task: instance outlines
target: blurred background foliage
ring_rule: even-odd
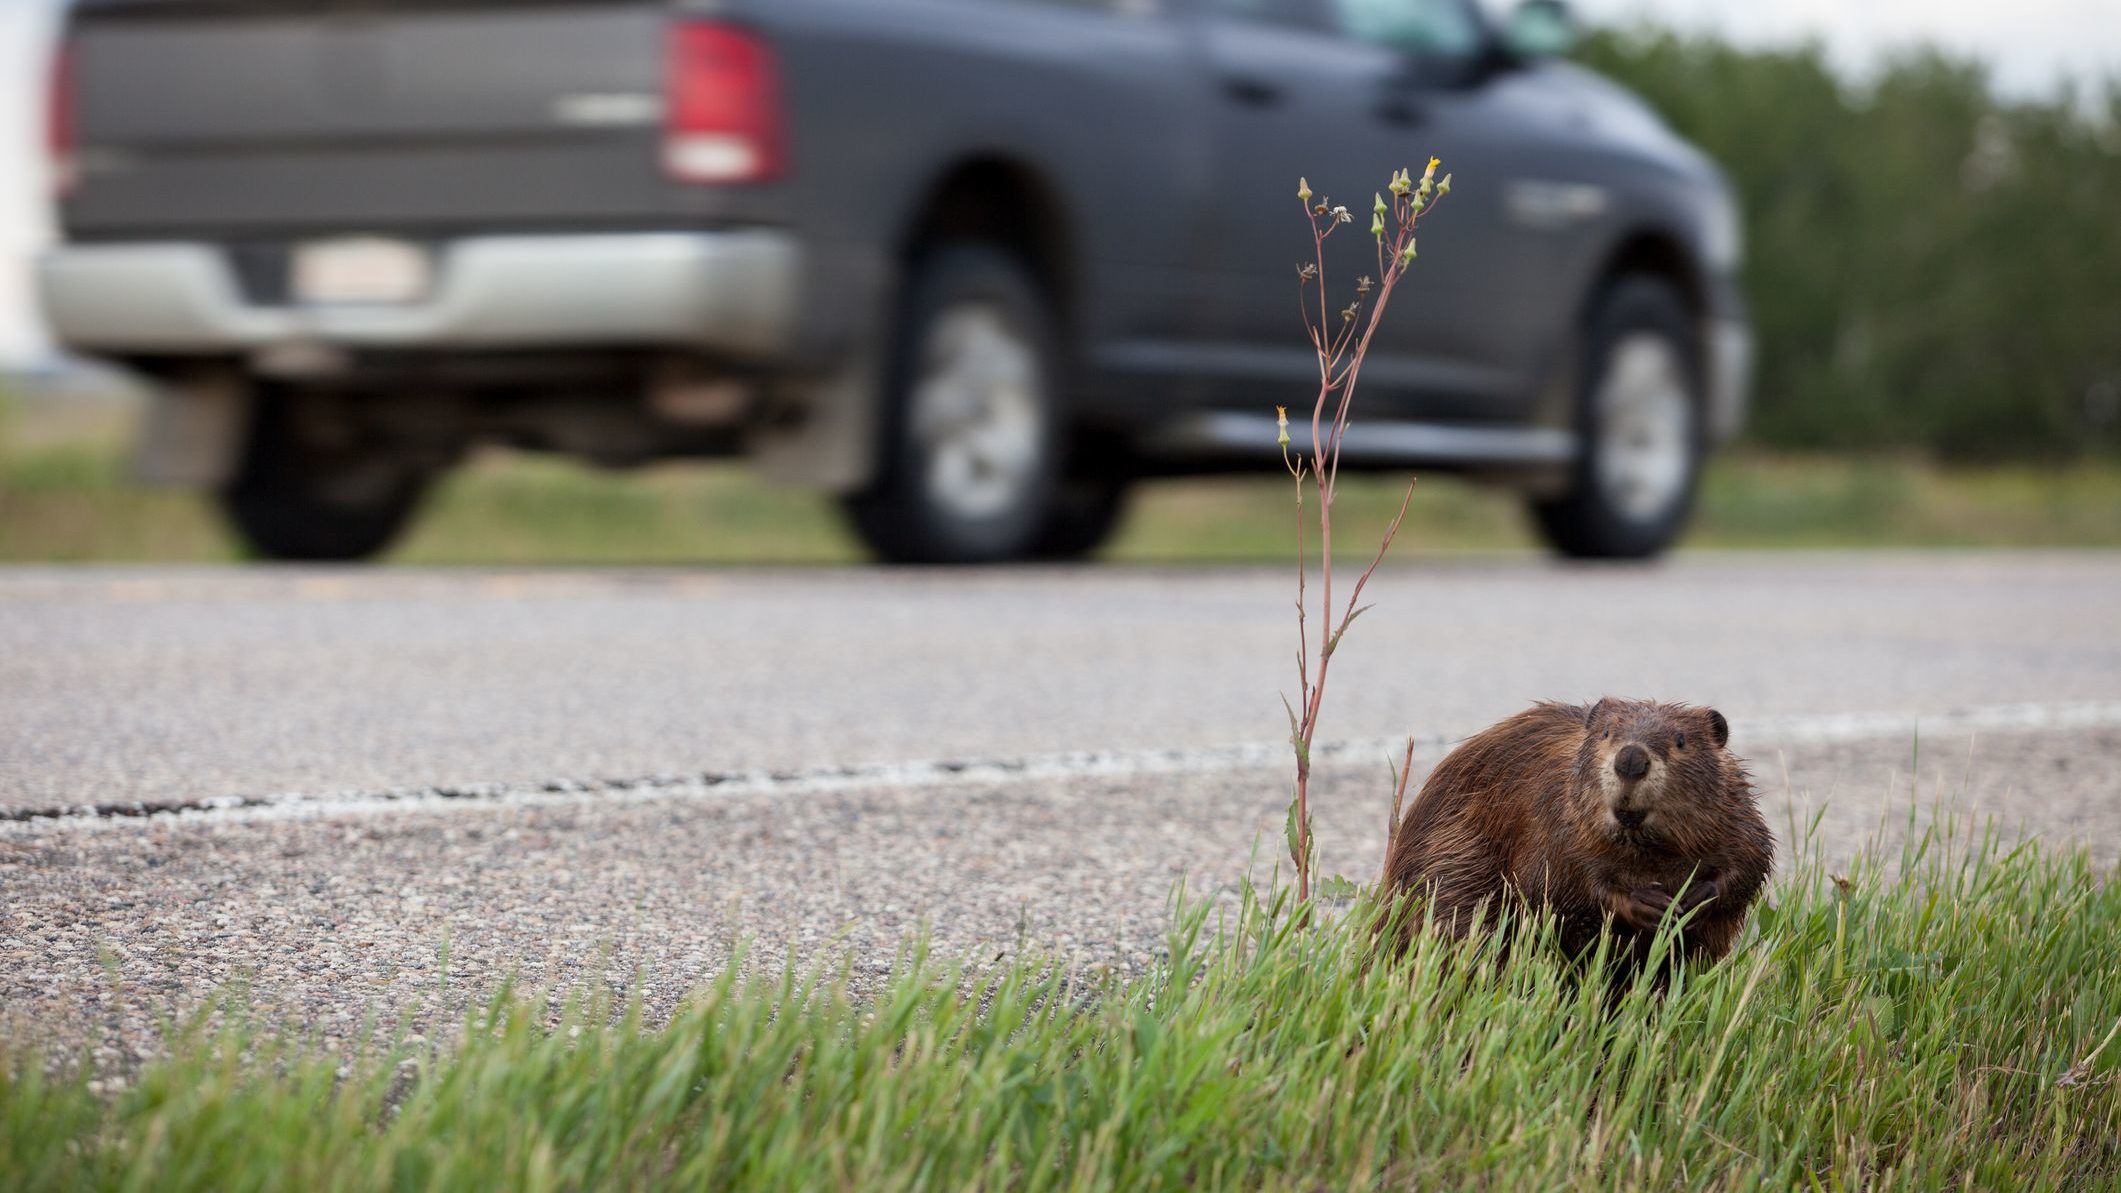
[[[1726,168],[1745,205],[1747,229],[1746,278],[1760,340],[1758,400],[1749,431],[1755,442],[1778,448],[1916,448],[1960,462],[2121,455],[2121,88],[2109,83],[2098,96],[2063,90],[2046,100],[2000,100],[1980,66],[1925,49],[1890,58],[1860,84],[1839,77],[1819,46],[1745,50],[1716,39],[1639,26],[1597,31],[1579,49],[1580,60],[1637,91]]]

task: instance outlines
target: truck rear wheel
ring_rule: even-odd
[[[1698,332],[1679,294],[1655,277],[1635,276],[1621,279],[1607,290],[1592,315],[1578,409],[1580,448],[1569,491],[1561,497],[1534,502],[1530,509],[1543,536],[1558,553],[1576,558],[1644,558],[1660,554],[1679,536],[1690,513],[1708,442],[1703,419],[1702,356]]]
[[[878,476],[868,489],[845,500],[845,510],[859,536],[881,559],[906,563],[982,563],[1027,558],[1040,552],[1056,499],[1061,438],[1055,391],[1056,336],[1049,308],[1022,266],[1004,251],[962,244],[933,251],[916,270],[886,379],[884,440]]]
[[[218,494],[223,514],[245,545],[259,558],[292,561],[346,561],[366,559],[380,553],[408,523],[426,489],[431,473],[404,453],[342,429],[318,428],[302,418],[300,395],[268,388],[254,398],[249,429],[236,476]]]

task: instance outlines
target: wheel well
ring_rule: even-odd
[[[1002,247],[1018,256],[1053,303],[1063,329],[1072,331],[1075,290],[1069,234],[1056,194],[1037,172],[1019,162],[997,157],[981,157],[960,162],[937,178],[912,217],[896,254],[902,277],[908,275],[921,254],[938,243],[954,240],[974,240]]]
[[[1632,275],[1647,275],[1660,278],[1672,284],[1686,303],[1690,313],[1698,319],[1707,311],[1707,294],[1702,277],[1691,255],[1680,241],[1667,234],[1652,230],[1637,230],[1622,239],[1604,263],[1591,290],[1583,317],[1588,318],[1600,294],[1619,278]]]

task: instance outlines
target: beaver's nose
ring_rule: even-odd
[[[1617,775],[1630,782],[1637,781],[1646,775],[1650,767],[1650,759],[1647,751],[1641,745],[1631,744],[1622,749],[1615,757],[1613,765]]]

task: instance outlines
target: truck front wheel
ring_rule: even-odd
[[[1567,494],[1533,502],[1531,512],[1546,541],[1560,554],[1580,558],[1643,558],[1660,554],[1679,536],[1690,513],[1708,443],[1703,417],[1700,337],[1681,297],[1667,284],[1655,278],[1631,275],[1608,287],[1591,316],[1578,410],[1579,454]]]
[[[427,487],[431,472],[404,452],[350,428],[304,417],[302,396],[269,387],[256,395],[244,446],[235,477],[217,494],[223,513],[242,542],[259,558],[292,561],[345,561],[366,559],[382,551],[408,523]]]

